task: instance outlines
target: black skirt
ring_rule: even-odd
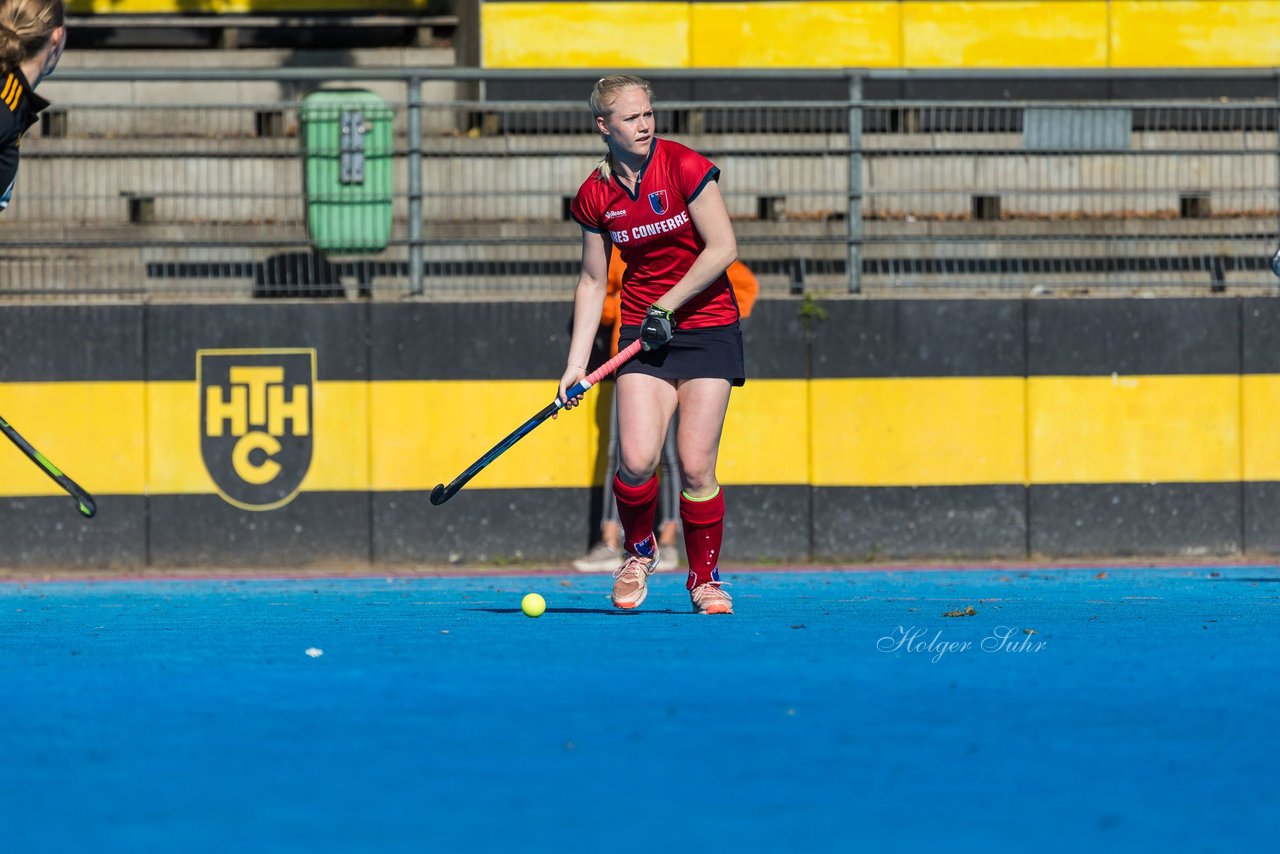
[[[618,374],[639,373],[667,379],[720,378],[727,379],[736,387],[746,383],[742,337],[739,323],[724,326],[688,329],[677,328],[671,341],[665,346],[653,351],[642,351],[619,369]],[[620,331],[619,350],[623,349],[638,338],[640,326],[623,326]]]

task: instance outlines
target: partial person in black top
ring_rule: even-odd
[[[22,137],[49,103],[34,93],[35,87],[55,69],[66,42],[64,0],[0,0],[0,211],[7,207],[12,196],[19,162],[19,147]]]

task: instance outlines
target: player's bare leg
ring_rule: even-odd
[[[673,382],[640,374],[628,374],[618,378],[616,389],[619,424],[619,471],[613,484],[623,531],[624,562],[615,575],[612,599],[616,607],[627,609],[638,607],[647,595],[647,578],[658,566],[660,557],[654,533],[654,526],[658,503],[658,486],[656,474],[668,425],[677,405],[677,393]]]
[[[718,568],[723,531],[724,499],[716,474],[719,445],[732,385],[727,380],[706,378],[686,380],[678,384],[680,416],[677,439],[684,487],[680,503],[689,567],[687,584],[694,610],[704,614],[732,614],[732,599],[721,588]]]

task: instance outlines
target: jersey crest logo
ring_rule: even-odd
[[[666,213],[668,209],[668,199],[666,190],[657,191],[649,193],[648,198],[651,208],[655,214],[662,215]]]

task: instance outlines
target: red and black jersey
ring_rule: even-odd
[[[7,207],[12,193],[19,162],[19,146],[22,136],[29,127],[37,121],[38,114],[48,106],[48,102],[34,93],[20,71],[16,70],[8,73],[0,72],[0,211]]]
[[[596,171],[581,186],[571,206],[571,215],[584,228],[603,235],[616,246],[626,267],[621,289],[621,315],[623,325],[640,325],[649,306],[656,302],[683,277],[706,245],[690,219],[688,206],[711,181],[718,180],[720,170],[704,157],[679,143],[653,138],[648,157],[640,170],[634,195],[616,176],[604,181]],[[675,312],[678,328],[698,328],[730,325],[739,319],[739,312],[727,277],[724,273]]]

